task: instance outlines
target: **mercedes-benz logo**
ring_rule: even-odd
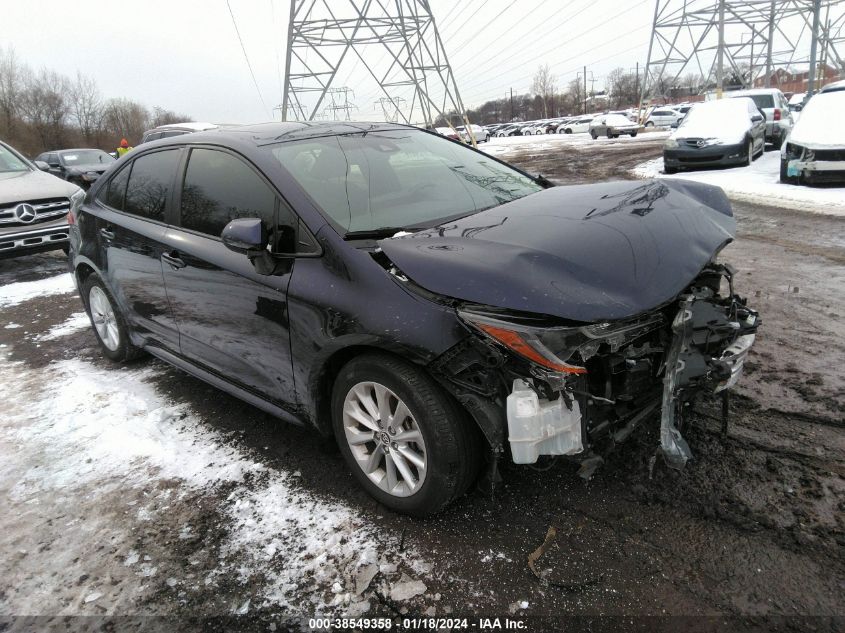
[[[23,223],[30,223],[34,221],[36,217],[36,212],[32,205],[25,203],[23,203],[16,206],[14,211],[18,220]]]

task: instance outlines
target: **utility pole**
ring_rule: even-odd
[[[725,25],[725,0],[719,0],[718,35],[717,62],[716,76],[717,88],[717,99],[721,99],[723,94],[724,72]]]
[[[584,114],[587,115],[587,85],[586,66],[584,66],[583,73],[583,81],[584,103]]]
[[[515,115],[514,114],[514,109],[513,90],[511,86],[510,91],[510,107],[511,115],[510,120],[513,121]]]
[[[810,54],[810,61],[807,93],[809,97],[814,93],[816,74],[816,65],[817,47],[819,36],[819,28],[821,4],[821,0],[813,0],[813,19],[812,36]]]

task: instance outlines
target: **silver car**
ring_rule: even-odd
[[[42,171],[7,144],[0,142],[0,259],[36,252],[68,248],[68,214],[72,207],[79,207],[85,194],[79,187]]]
[[[774,145],[775,149],[779,149],[793,126],[794,122],[788,101],[779,89],[763,89],[740,90],[724,94],[728,97],[750,97],[766,117],[766,130],[765,141]]]

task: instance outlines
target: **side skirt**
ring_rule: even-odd
[[[286,422],[300,426],[308,426],[298,417],[289,411],[270,402],[265,399],[226,380],[214,373],[210,372],[179,356],[161,348],[146,344],[143,349],[152,355],[221,390],[265,412]]]

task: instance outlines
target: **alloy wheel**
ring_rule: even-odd
[[[108,298],[103,290],[98,286],[93,286],[90,291],[89,296],[89,305],[91,313],[92,322],[97,333],[104,346],[111,351],[116,351],[120,343],[120,336],[114,311]]]
[[[406,405],[393,391],[381,384],[367,381],[358,383],[351,388],[344,399],[342,412],[344,434],[353,457],[366,476],[383,491],[396,497],[407,497],[417,492],[425,481],[428,463],[426,445],[421,431],[414,417]]]

